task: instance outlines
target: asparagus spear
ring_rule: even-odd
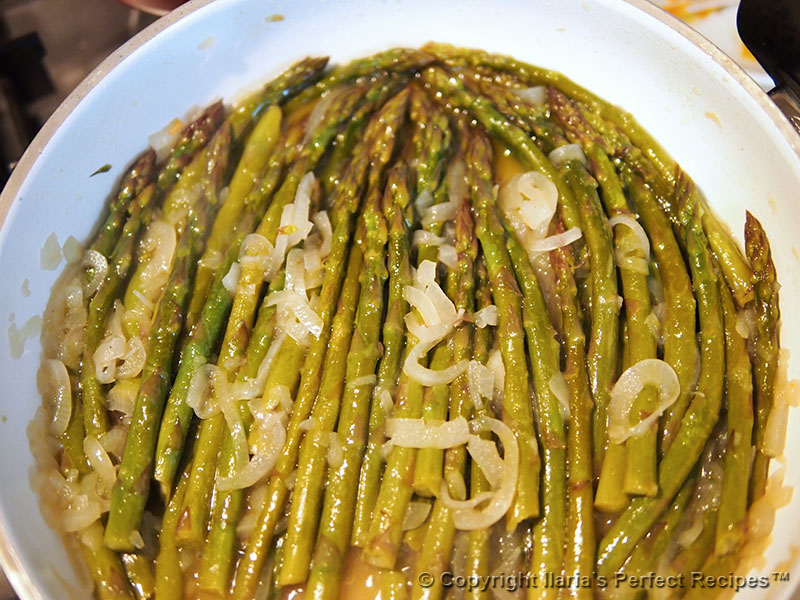
[[[374,373],[379,359],[380,326],[383,314],[383,289],[388,273],[383,259],[388,238],[386,221],[381,211],[382,196],[378,188],[373,188],[365,200],[364,217],[366,228],[364,263],[359,302],[355,319],[355,330],[348,355],[344,394],[337,429],[339,445],[344,451],[341,465],[330,465],[320,521],[320,528],[313,554],[307,586],[308,593],[315,598],[336,598],[341,579],[344,557],[349,545],[360,467],[366,441],[368,416],[373,390],[372,386],[357,387],[353,382]],[[398,177],[405,177],[404,166],[393,168],[388,177],[386,196],[391,200]]]
[[[468,531],[467,554],[465,565],[465,575],[470,578],[486,577],[490,574],[491,533],[490,529]],[[476,289],[476,303],[479,310],[492,304],[491,286],[484,256],[480,255],[475,263]],[[484,365],[487,362],[494,335],[491,327],[475,330],[473,341],[473,359]],[[479,494],[490,490],[489,482],[476,463],[471,462],[469,474],[470,496],[475,497]],[[490,594],[488,590],[476,586],[467,590],[465,596],[470,600],[488,600]],[[482,407],[474,407],[474,417],[488,416],[494,418],[492,403],[487,401]],[[490,434],[482,432],[481,436],[487,439]]]
[[[561,376],[559,350],[556,334],[550,321],[544,299],[535,274],[524,248],[513,233],[509,231],[507,247],[517,279],[521,285],[523,300],[523,325],[525,330],[536,402],[536,419],[542,459],[542,518],[533,526],[533,553],[531,571],[543,578],[545,574],[559,572],[561,568],[565,543],[567,481],[566,466],[567,439],[562,409],[552,387],[554,379]],[[543,588],[536,592],[542,597],[551,597],[558,590],[554,588]]]
[[[142,554],[134,553],[124,553],[120,557],[132,589],[136,600],[149,600],[154,598],[155,590],[155,582],[152,564],[149,558]]]
[[[130,210],[130,215],[124,226],[111,257],[108,273],[90,302],[85,343],[84,356],[81,367],[83,429],[87,435],[98,436],[106,431],[108,427],[105,394],[95,372],[94,354],[104,334],[105,322],[121,289],[125,282],[134,259],[135,250],[140,231],[147,226],[152,217],[155,189],[155,185],[148,185],[136,198]]]
[[[778,299],[778,286],[769,243],[763,228],[757,219],[748,212],[745,229],[746,253],[756,275],[755,293],[756,331],[754,347],[753,371],[754,377],[755,420],[754,441],[756,452],[750,484],[750,503],[764,495],[768,473],[770,456],[765,452],[765,434],[775,395],[775,376],[777,368],[779,343],[778,326],[780,315]]]
[[[737,314],[731,292],[726,285],[720,285],[720,292],[725,332],[727,429],[727,441],[723,461],[723,480],[720,492],[719,511],[714,546],[714,555],[724,555],[733,552],[742,545],[744,539],[748,497],[743,492],[748,486],[751,471],[753,422],[753,382],[751,365],[747,347],[747,341],[737,330]],[[756,282],[756,292],[760,283]]]
[[[185,166],[189,164],[196,153],[200,151],[211,138],[222,122],[224,114],[224,108],[220,100],[206,108],[201,115],[184,128],[172,149],[164,165],[160,170],[156,179],[156,186],[159,194],[164,194],[177,182]]]
[[[389,174],[383,209],[389,224],[389,248],[388,261],[389,285],[386,314],[383,326],[382,342],[384,350],[379,366],[377,383],[374,388],[369,417],[369,430],[366,449],[360,469],[352,537],[352,544],[362,548],[367,541],[368,530],[379,489],[383,459],[380,452],[384,439],[386,412],[380,400],[382,394],[393,395],[400,373],[405,331],[404,318],[408,310],[408,304],[404,296],[404,288],[412,282],[408,233],[403,213],[409,202],[408,173],[403,162]]]
[[[701,367],[697,391],[685,415],[674,441],[664,455],[659,467],[659,493],[654,497],[636,497],[620,516],[600,543],[597,555],[597,573],[608,577],[621,566],[638,540],[642,538],[670,503],[701,453],[718,419],[724,382],[724,336],[717,278],[692,194],[685,194],[678,198],[685,221],[684,235],[692,277],[692,282],[698,305],[700,327]]]
[[[100,600],[134,600],[135,597],[123,565],[118,555],[103,544],[103,531],[101,523],[97,520],[81,534],[81,549],[95,583],[95,589]]]
[[[133,164],[123,176],[116,195],[109,206],[109,212],[98,233],[89,248],[109,258],[116,245],[134,200],[152,180],[154,171],[156,154],[153,149],[149,148],[135,160]],[[87,280],[91,280],[93,275],[91,267],[87,267]]]
[[[514,432],[518,440],[521,466],[515,498],[506,518],[508,530],[514,529],[522,520],[540,515],[539,496],[539,477],[540,459],[534,430],[525,354],[522,315],[521,294],[514,277],[513,265],[506,248],[503,229],[492,191],[491,146],[484,134],[478,132],[472,138],[467,154],[468,174],[476,220],[477,235],[486,259],[494,299],[498,309],[498,327],[497,332],[506,373],[503,406],[503,420]]]
[[[175,542],[175,533],[178,525],[182,503],[189,477],[191,463],[187,463],[177,483],[174,493],[169,500],[166,506],[159,534],[159,550],[156,558],[155,571],[156,581],[155,585],[156,597],[160,600],[179,600],[183,598],[184,580],[184,574],[180,564],[180,558],[177,546]]]
[[[433,600],[442,597],[442,576],[451,561],[454,537],[456,532],[450,510],[437,498],[427,526],[424,543],[416,561],[416,573],[427,572],[433,574],[433,585],[429,587],[414,585],[412,589],[412,598]],[[472,311],[475,301],[475,280],[473,266],[477,258],[478,244],[468,198],[463,198],[456,217],[456,249],[458,253],[458,268],[448,271],[447,282],[448,292],[457,308],[465,311]],[[449,385],[450,419],[470,417],[473,409],[468,387],[468,375],[464,372]],[[454,481],[464,481],[467,459],[465,446],[447,449],[444,464],[444,481],[448,484],[450,495],[457,498],[463,493],[455,489]],[[452,335],[452,361],[469,360],[473,326],[463,322]]]
[[[246,553],[238,565],[233,594],[233,598],[249,598],[253,593],[287,495],[285,479],[294,468],[301,436],[300,424],[308,417],[320,386],[319,374],[325,358],[330,335],[330,325],[344,275],[346,250],[350,240],[352,215],[358,210],[359,193],[350,186],[363,183],[364,172],[372,160],[351,162],[348,172],[333,204],[338,215],[332,220],[337,224],[320,295],[318,314],[323,322],[322,333],[310,345],[302,371],[300,386],[290,420],[283,452],[269,482],[266,505],[259,516],[253,536],[248,540]],[[388,141],[394,134],[405,112],[407,93],[401,92],[380,109],[371,119],[358,153],[368,153],[376,161],[386,162],[389,157],[384,155]],[[352,171],[363,169],[361,177]]]
[[[591,427],[592,399],[586,365],[586,343],[577,296],[577,290],[572,273],[575,269],[574,260],[569,248],[562,248],[551,253],[562,311],[562,351],[565,356],[565,369],[564,374],[569,392],[569,417],[566,442],[568,483],[566,523],[564,537],[566,541],[564,560],[564,571],[567,577],[572,577],[572,583],[565,592],[566,597],[587,600],[593,597],[592,585],[583,586],[586,577],[593,579],[595,539],[593,505],[593,468],[591,458],[591,437],[587,434]]]
[[[198,255],[202,250],[207,225],[218,205],[218,194],[227,164],[230,142],[230,127],[223,126],[217,133],[212,141],[214,149],[209,155],[209,170],[205,192],[177,249],[172,271],[149,340],[147,358],[120,469],[118,481],[112,493],[112,504],[104,538],[107,545],[116,550],[130,551],[134,549],[130,536],[138,528],[148,493],[157,436],[156,425],[160,419],[171,378],[173,355],[183,324],[183,318]]]
[[[375,502],[364,548],[363,558],[367,563],[383,568],[393,568],[401,545],[403,536],[402,525],[413,491],[412,487],[416,456],[416,449],[395,446],[391,451]],[[417,151],[416,186],[417,197],[436,190],[441,172],[440,164],[451,140],[450,128],[446,116],[433,105],[427,97],[417,89],[412,89],[410,113],[415,128],[410,145]],[[424,393],[423,385],[402,372],[398,382],[393,412],[397,417],[418,418],[422,416]],[[427,244],[421,244],[417,253],[417,266],[426,260],[436,261],[437,247]],[[418,341],[414,335],[407,331],[403,362]],[[431,224],[426,229],[434,233],[441,233],[441,224]],[[433,201],[441,200],[440,196]]]
[[[299,583],[307,578],[315,532],[317,528],[324,475],[325,457],[324,448],[336,423],[345,382],[351,386],[344,400],[345,407],[357,392],[352,383],[365,374],[360,371],[363,366],[357,352],[351,361],[346,358],[348,354],[344,349],[350,344],[359,289],[358,282],[360,268],[352,262],[357,258],[351,253],[351,263],[333,323],[330,346],[320,385],[319,397],[312,414],[312,425],[300,449],[297,482],[294,492],[290,515],[286,549],[280,579],[281,586]],[[394,145],[393,133],[399,130],[404,122],[409,93],[403,90],[391,99],[376,117],[381,120],[376,124],[372,124],[366,133],[364,151],[355,154],[368,158],[370,165],[366,194],[367,200],[377,204],[380,192],[378,187],[384,166],[390,159]],[[356,185],[346,185],[351,176],[359,171],[363,174],[359,159],[355,158],[344,178],[345,189],[354,191],[364,187],[358,184],[358,175],[353,175]],[[337,199],[339,206],[346,207],[344,215],[355,212],[358,206],[352,202],[359,195],[353,192],[348,199],[347,193]],[[358,232],[356,243],[352,253],[361,254],[358,264],[362,264],[366,232]],[[355,284],[352,289],[347,285],[352,271],[355,275]],[[373,319],[370,324],[377,334],[378,325]],[[375,318],[379,320],[382,315],[379,311]],[[368,226],[365,222],[359,228]],[[351,345],[350,352],[356,351]]]
[[[262,89],[247,97],[239,104],[233,107],[227,118],[232,127],[232,133],[235,140],[242,139],[249,130],[253,123],[257,122],[264,112],[270,108],[279,106],[318,81],[322,75],[328,63],[328,57],[306,57],[290,66],[287,70],[268,82]]]

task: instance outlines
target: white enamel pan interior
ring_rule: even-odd
[[[630,110],[688,171],[741,241],[745,208],[761,218],[770,236],[782,286],[783,343],[797,358],[789,374],[800,378],[800,303],[800,262],[794,245],[800,224],[800,140],[760,89],[735,64],[684,25],[642,0],[387,0],[369,3],[352,0],[220,0],[191,2],[150,27],[102,63],[59,108],[26,152],[0,198],[0,216],[5,217],[0,232],[0,321],[21,327],[27,319],[42,312],[59,271],[41,269],[39,255],[47,237],[54,233],[61,245],[70,235],[84,241],[93,230],[108,195],[126,165],[146,146],[148,135],[194,108],[220,98],[231,101],[303,56],[329,54],[336,63],[397,45],[419,46],[430,39],[506,53],[561,72],[605,98]],[[0,335],[0,555],[13,585],[25,600],[77,598],[76,577],[61,540],[44,522],[28,477],[34,465],[24,430],[40,401],[34,380],[42,353],[37,339],[28,339],[22,358],[13,359],[7,336]],[[784,569],[800,539],[800,501],[778,511],[773,542],[767,554],[763,573]],[[795,488],[800,482],[800,417],[792,413],[788,429],[786,483]],[[768,593],[771,598],[786,598],[800,572],[793,571],[790,584],[773,583]],[[765,590],[744,590],[742,598],[767,597]],[[105,163],[113,166],[107,173],[89,176]]]

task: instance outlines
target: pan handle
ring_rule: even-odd
[[[800,98],[791,87],[784,85],[779,85],[769,91],[769,96],[778,107],[784,114],[799,134],[800,132]]]

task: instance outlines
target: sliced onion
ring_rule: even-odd
[[[106,451],[96,437],[88,434],[83,441],[83,448],[87,459],[94,470],[97,474],[100,482],[106,491],[110,491],[114,485],[117,476],[116,471]]]
[[[207,419],[219,414],[221,409],[217,391],[214,387],[223,387],[227,382],[221,369],[215,365],[203,364],[197,369],[190,382],[187,394],[186,403],[200,419]]]
[[[86,286],[85,292],[87,296],[91,296],[100,286],[107,274],[108,270],[108,263],[106,257],[96,250],[91,249],[87,250],[82,261],[82,266],[91,268],[93,272],[92,280]]]
[[[337,87],[333,87],[321,96],[320,100],[315,104],[313,109],[306,121],[305,126],[305,132],[302,144],[306,145],[310,142],[322,120],[326,115],[334,100],[342,94],[343,88]]]
[[[438,236],[431,232],[423,229],[418,229],[414,232],[413,239],[413,244],[415,247],[420,245],[435,246],[440,246],[448,241],[443,237]]]
[[[538,237],[544,236],[555,212],[558,200],[558,191],[555,185],[548,177],[537,171],[531,171],[516,175],[498,191],[498,202],[501,209],[514,224],[523,224]]]
[[[531,87],[514,90],[517,96],[528,103],[537,108],[543,107],[546,103],[546,88],[543,86],[534,86],[536,87]]]
[[[387,463],[394,447],[393,441],[389,440],[382,444],[380,451],[382,458]]]
[[[249,452],[247,437],[241,417],[238,402],[236,402],[230,393],[229,385],[223,372],[220,378],[225,381],[220,385],[214,387],[215,394],[218,398],[221,411],[226,422],[233,452],[235,469],[237,473],[248,464]]]
[[[309,417],[301,422],[298,426],[298,430],[306,432],[310,430],[314,425],[315,421],[313,417]]]
[[[470,455],[483,473],[492,488],[499,487],[502,478],[503,468],[503,462],[498,452],[496,444],[490,440],[483,439],[470,433],[467,444],[467,449]]]
[[[739,311],[737,315],[737,319],[735,328],[737,332],[742,338],[749,339],[756,331],[756,319],[755,312],[752,308],[748,308]]]
[[[217,250],[209,252],[208,256],[204,256],[198,261],[198,265],[208,269],[214,271],[219,268],[222,264],[223,258],[222,254]]]
[[[217,477],[217,488],[224,491],[247,488],[255,485],[266,477],[274,467],[283,449],[286,439],[286,413],[282,411],[277,412],[254,410],[251,402],[250,407],[254,417],[253,431],[252,435],[256,440],[253,446],[254,454],[249,460],[245,457],[234,470],[234,474],[229,477]],[[248,454],[246,448],[243,453]]]
[[[422,213],[421,225],[426,228],[432,225],[455,219],[459,204],[449,201],[435,204],[425,209]]]
[[[431,511],[431,505],[429,502],[419,501],[410,501],[404,519],[402,530],[407,531],[415,529],[423,525]]]
[[[622,214],[612,217],[609,221],[610,225],[613,227],[620,223],[631,229],[639,243],[638,245],[644,254],[645,260],[649,262],[650,256],[650,245],[649,240],[645,231],[639,223],[632,217],[629,215]]]
[[[439,497],[447,507],[451,507],[454,524],[457,529],[466,530],[486,529],[501,519],[511,506],[516,490],[517,479],[519,474],[519,450],[516,438],[510,428],[497,419],[485,418],[480,418],[471,421],[471,429],[475,434],[488,430],[497,435],[503,445],[504,453],[502,472],[499,487],[484,499],[478,497],[465,501],[453,500],[450,496],[445,482],[443,481]],[[476,508],[482,501],[487,503],[482,509]]]
[[[494,380],[494,390],[501,398],[504,391],[505,373],[505,367],[503,361],[501,352],[495,348],[490,355],[487,361],[487,366],[492,372]]]
[[[323,260],[330,254],[332,243],[332,226],[326,211],[323,210],[316,213],[313,218],[314,223],[322,237],[322,241],[320,247],[320,255]]]
[[[451,383],[454,380],[460,375],[466,371],[468,365],[468,361],[464,359],[444,369],[435,370],[422,366],[419,361],[431,349],[437,344],[429,342],[423,343],[421,342],[416,344],[408,354],[404,363],[403,372],[415,381],[426,387]]]
[[[241,264],[247,259],[251,259],[252,263],[261,262],[261,265],[273,250],[273,246],[264,236],[257,233],[251,233],[246,236],[241,245],[238,259]]]
[[[48,409],[52,417],[50,428],[53,434],[60,436],[66,431],[72,412],[72,404],[71,385],[68,372],[63,362],[53,359],[48,359],[43,364],[40,371],[40,391],[44,400],[44,404]]]
[[[292,290],[282,290],[271,294],[266,298],[267,306],[282,306],[288,309],[311,335],[318,338],[322,331],[323,324],[322,320],[319,316],[310,306],[306,297]]]
[[[435,262],[428,260],[424,260],[419,266],[414,275],[415,284],[423,290],[427,288],[427,286],[434,284],[436,278],[437,266]]]
[[[469,361],[467,372],[469,392],[474,406],[480,409],[483,405],[480,399],[485,398],[491,399],[493,395],[494,381],[494,375],[490,369],[476,360]]]
[[[281,331],[290,337],[299,344],[305,346],[309,344],[310,335],[307,328],[297,321],[295,317],[289,309],[282,305],[278,305],[276,313],[278,326]]]
[[[108,409],[120,413],[129,418],[132,416],[135,406],[136,399],[140,385],[140,379],[118,380],[108,393]]]
[[[286,385],[276,384],[269,390],[267,398],[267,408],[270,410],[275,410],[279,408],[288,413],[291,409],[293,405],[293,402],[289,388]]]
[[[352,388],[356,388],[366,386],[370,386],[375,384],[377,380],[377,376],[374,374],[368,374],[370,375],[365,375],[348,382],[347,385]]]
[[[136,377],[142,372],[146,358],[146,352],[142,341],[139,337],[135,336],[127,342],[127,351],[122,357],[122,362],[116,369],[116,379],[130,379]]]
[[[124,452],[125,444],[127,439],[128,427],[119,425],[108,430],[100,436],[99,441],[105,451],[120,460]]]
[[[582,237],[582,230],[578,227],[573,227],[568,230],[558,234],[540,239],[536,239],[527,243],[526,247],[529,252],[548,252],[568,245],[576,241]]]
[[[439,247],[438,256],[438,260],[450,269],[453,270],[457,268],[458,264],[458,254],[454,246],[447,244],[443,244]]]
[[[648,262],[641,257],[621,255],[619,252],[615,252],[615,258],[620,269],[633,271],[633,272],[645,275],[649,274],[649,269]]]
[[[566,144],[555,149],[549,153],[548,158],[554,165],[559,166],[569,161],[576,160],[580,161],[586,167],[588,163],[580,144]]]
[[[344,458],[343,449],[337,432],[330,432],[327,454],[327,459],[328,463],[332,468],[337,469],[343,464]]]
[[[498,322],[498,310],[496,305],[489,305],[473,313],[474,324],[479,328],[484,328],[487,326],[496,326]]]
[[[122,358],[125,354],[127,349],[127,342],[122,334],[104,338],[99,345],[93,356],[95,363],[95,375],[98,381],[103,384],[108,384],[114,382],[116,377],[117,360]]]
[[[680,385],[676,374],[670,365],[660,359],[646,359],[640,361],[623,372],[612,389],[608,410],[609,414],[609,439],[616,444],[621,444],[630,437],[643,434],[652,424],[656,422],[663,412],[676,401],[680,393]],[[634,425],[630,425],[630,415],[634,400],[646,385],[654,385],[658,390],[659,402],[653,413]]]
[[[288,237],[288,248],[291,248],[307,238],[313,227],[312,223],[309,219],[312,193],[316,184],[316,179],[313,172],[309,171],[303,177],[299,183],[292,207],[292,219],[291,224],[295,229]]]
[[[414,203],[419,211],[423,212],[433,204],[434,200],[433,196],[430,190],[425,189],[416,198]]]
[[[550,390],[556,398],[559,404],[559,407],[562,418],[566,420],[570,417],[569,390],[564,375],[561,373],[557,373],[551,377],[548,386]]]
[[[446,175],[446,179],[448,187],[448,197],[449,201],[457,206],[467,197],[469,192],[466,177],[466,170],[464,160],[457,158],[450,162]]]
[[[429,295],[425,293],[425,291],[413,286],[406,286],[404,290],[404,297],[408,303],[418,311],[425,324],[429,326],[435,325],[441,321],[437,309]]]
[[[377,393],[377,397],[381,407],[384,413],[384,415],[389,416],[392,414],[394,405],[391,395],[388,390],[381,389]]]
[[[427,422],[423,419],[399,418],[386,419],[386,433],[395,446],[415,448],[428,448],[445,449],[455,447],[466,443],[469,435],[469,424],[463,416],[449,421],[431,421]]]
[[[225,288],[232,296],[236,294],[241,271],[241,267],[238,262],[234,262],[231,266],[227,274],[222,278],[222,283]]]

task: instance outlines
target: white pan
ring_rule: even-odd
[[[21,327],[30,316],[41,314],[59,271],[42,270],[39,255],[47,237],[54,232],[61,245],[70,235],[84,241],[93,230],[110,190],[126,165],[146,146],[148,136],[191,109],[221,97],[229,102],[303,56],[329,54],[336,63],[396,45],[418,46],[432,39],[505,53],[562,72],[597,94],[628,109],[687,170],[741,241],[745,208],[762,220],[771,240],[782,288],[783,345],[797,357],[789,375],[800,378],[800,255],[793,245],[800,226],[800,138],[765,94],[726,56],[683,24],[643,0],[386,0],[368,3],[351,0],[197,0],[173,12],[130,41],[98,67],[59,108],[28,149],[0,197],[0,282],[0,321]],[[0,350],[0,559],[21,598],[58,600],[85,597],[60,537],[45,524],[28,477],[34,464],[24,431],[40,401],[34,381],[42,353],[37,339],[28,339],[22,358],[12,358],[8,337],[1,335]],[[791,569],[790,583],[773,582],[769,590],[743,590],[741,598],[787,598],[800,574],[792,560],[800,540],[800,500],[780,509],[762,573]],[[800,416],[791,413],[788,429],[786,485],[800,485]],[[88,177],[105,163],[113,166],[108,172]]]

